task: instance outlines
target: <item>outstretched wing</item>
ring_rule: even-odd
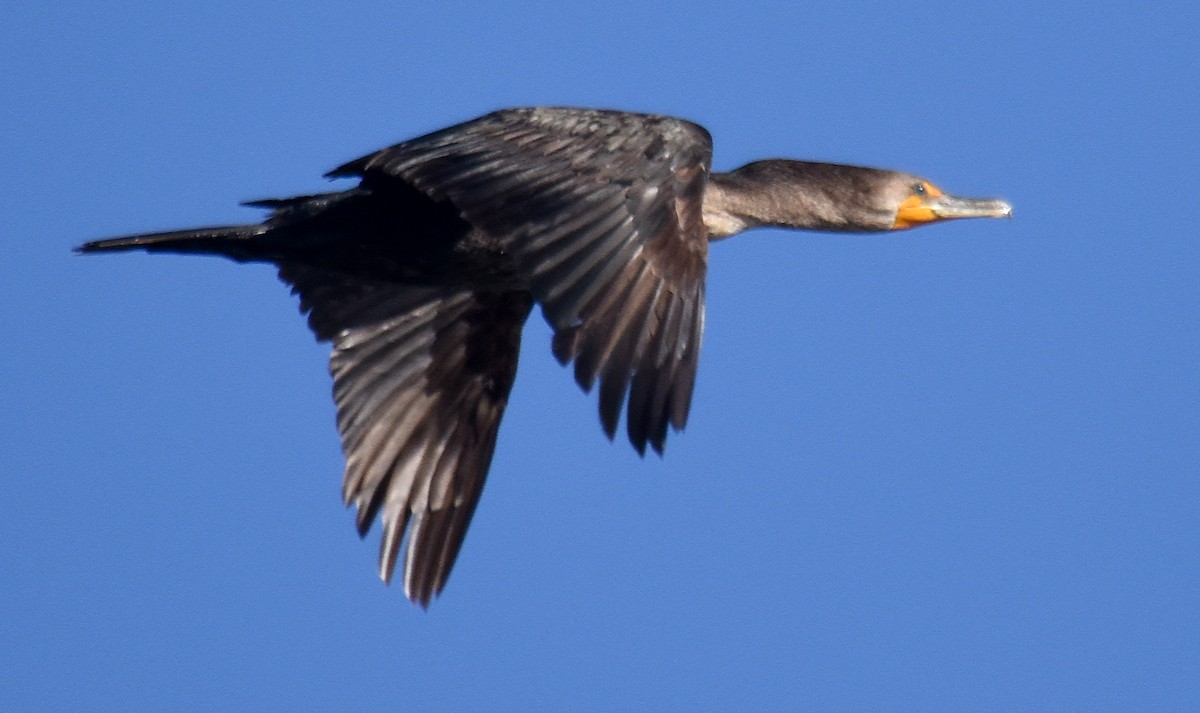
[[[344,502],[356,504],[358,532],[364,535],[380,512],[384,528],[380,556],[380,577],[390,582],[405,533],[409,529],[403,567],[405,595],[424,606],[442,589],[458,553],[482,489],[494,449],[499,424],[515,376],[521,329],[532,305],[526,292],[482,292],[461,288],[413,286],[365,280],[342,273],[284,263],[279,274],[301,296],[301,306],[318,338],[334,342],[330,365],[346,466],[343,483]]]
[[[685,426],[693,388],[704,321],[704,282],[708,244],[700,207],[711,158],[711,139],[703,127],[668,117],[582,109],[533,108],[505,110],[385,149],[335,169],[330,176],[362,176],[365,186],[401,179],[435,200],[453,203],[467,222],[484,232],[510,254],[555,331],[554,353],[563,364],[574,359],[576,380],[586,391],[600,383],[599,411],[605,432],[612,438],[628,392],[627,432],[640,453],[648,443],[661,453],[669,424],[678,430]]]

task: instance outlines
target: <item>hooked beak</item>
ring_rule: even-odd
[[[893,229],[903,229],[937,221],[964,218],[1011,218],[1012,206],[1003,200],[991,199],[963,198],[946,194],[925,196],[913,196],[905,200],[898,208]]]

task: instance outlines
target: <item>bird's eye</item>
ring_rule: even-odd
[[[914,194],[921,196],[925,195],[927,191],[924,183],[917,183],[912,186],[912,190]]]

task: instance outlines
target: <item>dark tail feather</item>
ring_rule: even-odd
[[[219,255],[241,262],[269,259],[259,242],[252,239],[266,233],[268,228],[262,224],[211,227],[156,233],[150,233],[92,241],[77,247],[75,251],[80,254],[113,251],[143,250],[149,252],[159,252]]]

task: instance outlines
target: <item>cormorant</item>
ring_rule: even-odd
[[[612,440],[625,403],[627,436],[640,454],[648,445],[661,454],[669,426],[680,431],[687,421],[704,323],[704,289],[708,243],[760,225],[844,232],[898,230],[952,218],[1009,217],[1012,208],[1002,200],[954,198],[918,176],[878,169],[787,160],[761,160],[727,173],[710,173],[711,136],[698,124],[666,116],[574,108],[516,108],[496,112],[386,148],[336,168],[326,176],[358,178],[358,185],[343,191],[248,203],[272,211],[263,222],[95,240],[77,248],[83,253],[128,250],[213,254],[239,261],[272,262],[296,295],[316,337],[333,345],[330,369],[345,460],[343,500],[356,505],[360,536],[382,514],[380,576],[389,582],[407,530],[403,575],[406,596],[425,607],[440,592],[455,561],[487,475],[501,417],[515,376],[522,326],[536,302],[553,329],[552,352],[563,365],[573,361],[575,378],[586,392],[598,384],[602,429]]]

